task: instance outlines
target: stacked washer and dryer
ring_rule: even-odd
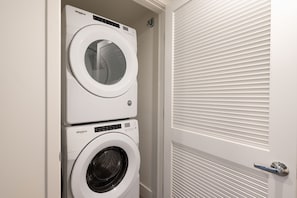
[[[131,119],[137,115],[137,74],[138,70],[136,32],[133,28],[129,27],[108,19],[71,6],[66,6],[63,12],[62,23],[62,126],[62,186],[63,198],[139,198],[139,174],[140,158],[138,146],[139,141],[138,126],[137,120]]]

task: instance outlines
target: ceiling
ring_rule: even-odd
[[[74,6],[102,16],[113,20],[129,26],[133,26],[133,25],[137,20],[138,19],[152,12],[146,8],[136,3],[132,0],[62,0],[61,6],[62,10],[66,4]]]

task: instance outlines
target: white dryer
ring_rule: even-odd
[[[65,127],[62,134],[62,154],[63,166],[62,170],[63,176],[63,198],[139,198],[139,176],[140,158],[138,146],[138,124],[136,120],[125,120],[127,121],[110,122],[98,124],[73,126]]]
[[[104,121],[135,117],[137,113],[137,75],[138,71],[137,50],[136,31],[132,28],[80,9],[67,5],[63,11],[62,24],[62,122],[66,125]]]

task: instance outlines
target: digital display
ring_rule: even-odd
[[[120,28],[120,25],[117,23],[111,21],[107,19],[102,18],[98,16],[93,15],[93,19],[107,24],[115,27]]]
[[[121,129],[121,127],[122,129],[121,124],[115,124],[117,125],[112,125],[97,127],[95,127],[95,132],[100,132],[112,130],[117,129]]]

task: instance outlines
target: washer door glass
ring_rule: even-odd
[[[126,173],[128,165],[128,157],[125,151],[118,147],[108,147],[99,152],[92,160],[89,165],[87,170],[86,177],[87,183],[90,189],[97,193],[103,193],[111,190],[117,186],[122,180]]]
[[[70,187],[74,198],[75,197],[98,198],[105,198],[122,197],[122,195],[128,193],[135,186],[139,176],[140,156],[138,147],[134,140],[129,137],[125,134],[120,133],[108,133],[95,138],[85,146],[76,159],[71,171],[71,182]]]
[[[126,68],[126,60],[124,54],[118,46],[112,42],[108,40],[98,40],[91,43],[88,47],[85,54],[85,64],[88,72],[93,79],[98,82],[105,85],[110,85],[114,84],[118,82],[122,79],[125,74]]]

